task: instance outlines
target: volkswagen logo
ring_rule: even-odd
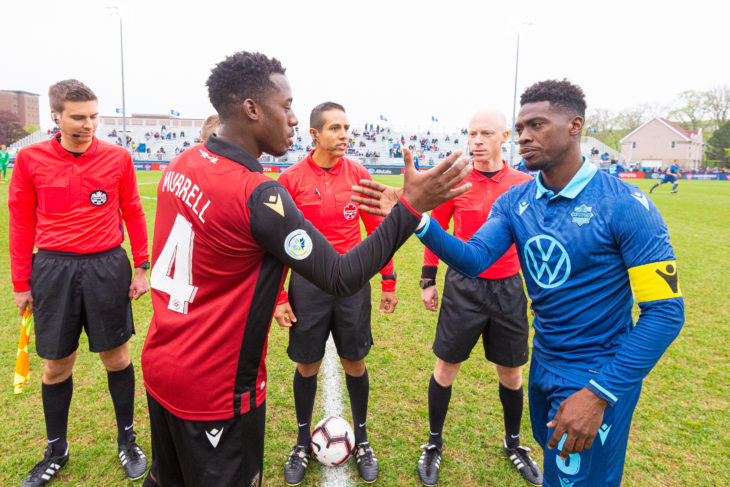
[[[529,272],[535,282],[541,287],[545,289],[549,289],[557,287],[563,284],[569,277],[571,268],[570,259],[563,245],[554,238],[545,234],[531,237],[526,243],[524,247],[524,259]]]

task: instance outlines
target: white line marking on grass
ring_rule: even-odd
[[[157,198],[156,197],[152,197],[141,195],[140,198],[148,199],[153,200],[157,200]]]
[[[335,345],[331,335],[326,344],[326,350],[321,370],[322,372],[322,393],[321,395],[325,416],[343,416],[342,383],[341,377],[339,371],[339,361]],[[350,470],[347,465],[350,461],[343,465],[336,467],[322,467],[323,477],[323,487],[345,487],[353,485],[350,476]]]

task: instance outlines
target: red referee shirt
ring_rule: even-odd
[[[120,245],[124,238],[122,219],[129,232],[134,264],[138,266],[149,259],[146,221],[138,192],[134,167],[130,154],[123,148],[101,141],[94,137],[88,149],[77,158],[60,145],[60,134],[51,139],[22,148],[17,154],[9,188],[9,221],[11,272],[14,292],[30,291],[29,281],[31,272],[33,248],[78,253],[98,252]]]
[[[373,179],[368,171],[360,164],[344,157],[339,158],[338,162],[329,171],[319,167],[312,158],[313,150],[309,155],[283,172],[278,180],[289,192],[297,206],[305,216],[327,239],[339,253],[343,254],[361,242],[360,218],[364,223],[367,235],[371,234],[383,220],[381,217],[359,212],[358,205],[352,202],[350,198],[353,193],[351,187],[359,184],[360,179]],[[395,291],[395,281],[392,280],[382,280],[382,291]],[[395,272],[392,259],[381,271],[381,275],[391,275]]]
[[[464,241],[468,240],[487,220],[493,204],[497,199],[511,187],[524,183],[532,179],[529,175],[511,168],[503,161],[503,168],[490,179],[474,169],[460,185],[472,182],[472,188],[467,192],[442,204],[431,212],[431,217],[438,222],[446,231],[449,227],[449,223],[453,216],[454,222],[454,236]],[[496,262],[479,276],[480,278],[499,279],[513,276],[521,270],[515,247],[513,244],[506,253]],[[440,259],[426,247],[423,262],[424,267],[430,266],[437,267]]]

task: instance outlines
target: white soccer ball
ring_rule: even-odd
[[[325,465],[330,466],[339,465],[346,461],[353,454],[355,446],[353,430],[348,422],[342,418],[334,416],[329,416],[320,421],[315,427],[312,433],[311,447],[318,461]]]

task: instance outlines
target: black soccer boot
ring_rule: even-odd
[[[49,444],[45,449],[44,458],[34,466],[21,485],[21,487],[37,487],[46,485],[67,462],[69,458],[68,445],[63,455],[55,456],[52,455],[52,448]]]
[[[364,442],[357,445],[356,452],[356,456],[359,475],[365,483],[373,483],[377,478],[379,470],[378,460],[377,459],[372,448],[368,442]]]
[[[284,467],[285,483],[289,486],[295,486],[302,482],[305,474],[312,451],[310,447],[306,446],[296,445],[292,450],[288,459]]]
[[[543,475],[537,463],[529,456],[530,448],[520,445],[515,448],[508,448],[505,444],[503,449],[504,453],[517,469],[523,478],[529,483],[534,486],[543,486]]]
[[[141,478],[145,474],[147,467],[147,458],[136,443],[136,432],[130,431],[127,435],[127,442],[118,445],[118,455],[121,463],[125,471],[126,476],[131,480],[135,480]]]
[[[417,465],[417,469],[421,482],[428,487],[434,486],[438,482],[439,470],[442,457],[440,448],[432,444],[425,444],[420,447],[423,451]]]

